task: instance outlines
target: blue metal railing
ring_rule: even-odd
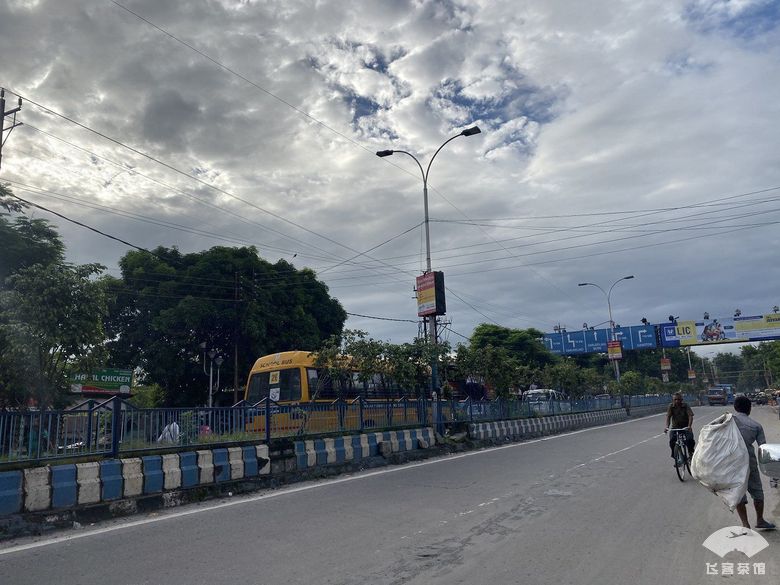
[[[12,463],[33,461],[46,462],[86,456],[116,457],[125,452],[149,452],[178,447],[265,441],[283,437],[302,437],[340,432],[355,433],[394,427],[434,426],[442,433],[444,425],[459,422],[482,422],[594,411],[629,407],[627,397],[594,398],[551,401],[523,401],[515,399],[475,400],[438,400],[405,398],[380,400],[353,399],[292,405],[275,403],[268,398],[252,405],[243,401],[232,407],[214,408],[175,408],[143,409],[135,407],[117,397],[102,402],[88,401],[71,410],[46,411],[0,412],[0,469]],[[630,408],[669,404],[670,396],[635,396],[630,398]],[[691,404],[696,397],[685,397]]]

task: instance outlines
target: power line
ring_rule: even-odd
[[[388,321],[399,322],[418,323],[418,321],[416,320],[403,319],[382,317],[355,313],[347,312],[346,314],[350,316],[379,320]]]
[[[31,206],[42,210],[52,214],[62,219],[89,230],[108,238],[121,243],[127,246],[138,250],[144,252],[168,262],[170,260],[164,258],[145,248],[138,246],[120,238],[111,235],[78,221],[45,207],[22,198],[11,192],[11,196]]]

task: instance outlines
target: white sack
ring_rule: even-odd
[[[749,455],[743,438],[731,414],[725,413],[701,429],[691,464],[692,475],[706,487],[718,495],[732,511],[746,493],[749,473]]]

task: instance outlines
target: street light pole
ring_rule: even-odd
[[[219,372],[224,359],[215,349],[207,349],[209,345],[205,342],[203,342],[198,345],[202,353],[203,359],[202,365],[203,373],[208,375],[209,379],[208,390],[208,407],[211,408],[213,404],[214,385],[213,384],[213,367],[215,362],[217,366],[217,390],[219,387]],[[206,373],[205,362],[205,358],[209,357],[209,369]]]
[[[402,153],[411,157],[417,164],[421,172],[423,183],[424,219],[426,246],[426,274],[432,271],[429,219],[428,188],[427,186],[429,174],[433,161],[441,150],[450,142],[455,139],[462,136],[470,136],[481,133],[479,126],[474,126],[463,130],[458,134],[447,139],[435,152],[431,158],[425,170],[416,156],[409,152],[404,150],[387,150],[377,151],[376,155],[381,158],[387,157],[395,153]],[[437,344],[437,325],[436,316],[434,313],[429,319],[425,317],[425,321],[430,323],[429,333],[432,346],[435,348]],[[432,364],[431,375],[431,392],[437,391],[437,359],[434,357]]]
[[[605,295],[607,302],[610,327],[610,333],[611,341],[616,341],[615,330],[615,325],[612,314],[611,303],[611,295],[612,291],[617,284],[625,280],[629,280],[634,278],[633,274],[621,278],[614,282],[610,287],[608,292],[603,289],[602,287],[597,284],[588,282],[580,283],[577,286],[593,286],[597,288]],[[620,383],[620,375],[619,360],[613,360],[614,369],[617,383]]]

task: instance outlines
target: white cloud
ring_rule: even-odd
[[[598,294],[585,294],[575,284],[586,279],[607,285],[628,272],[637,278],[616,290],[613,306],[619,323],[734,310],[766,311],[775,303],[779,270],[773,256],[779,238],[777,191],[717,201],[700,208],[691,205],[778,186],[778,27],[762,2],[369,2],[163,2],[127,0],[126,6],[248,79],[250,84],[115,6],[44,1],[0,5],[1,85],[27,96],[20,127],[6,144],[0,177],[238,240],[255,243],[270,261],[297,253],[296,263],[322,269],[391,238],[422,221],[422,181],[416,163],[402,154],[381,160],[372,153],[387,148],[409,150],[426,165],[442,141],[475,122],[484,134],[452,141],[431,165],[430,216],[437,220],[486,220],[468,223],[430,223],[434,267],[443,268],[451,290],[448,315],[455,331],[468,335],[485,317],[515,328],[603,322],[607,308]],[[394,273],[365,258],[322,274],[349,312],[414,319],[413,277],[425,263],[420,227],[371,253],[400,269]],[[29,198],[131,241],[199,250],[225,241],[142,223],[39,194]],[[65,236],[71,260],[115,265],[124,248],[57,220]],[[34,100],[103,133],[214,184],[218,192],[37,108]],[[348,322],[378,337],[405,341],[417,332],[417,325],[352,318]],[[36,127],[136,171],[132,173],[38,132]],[[326,236],[319,237],[264,214],[261,207]],[[661,247],[653,244],[705,235]]]

